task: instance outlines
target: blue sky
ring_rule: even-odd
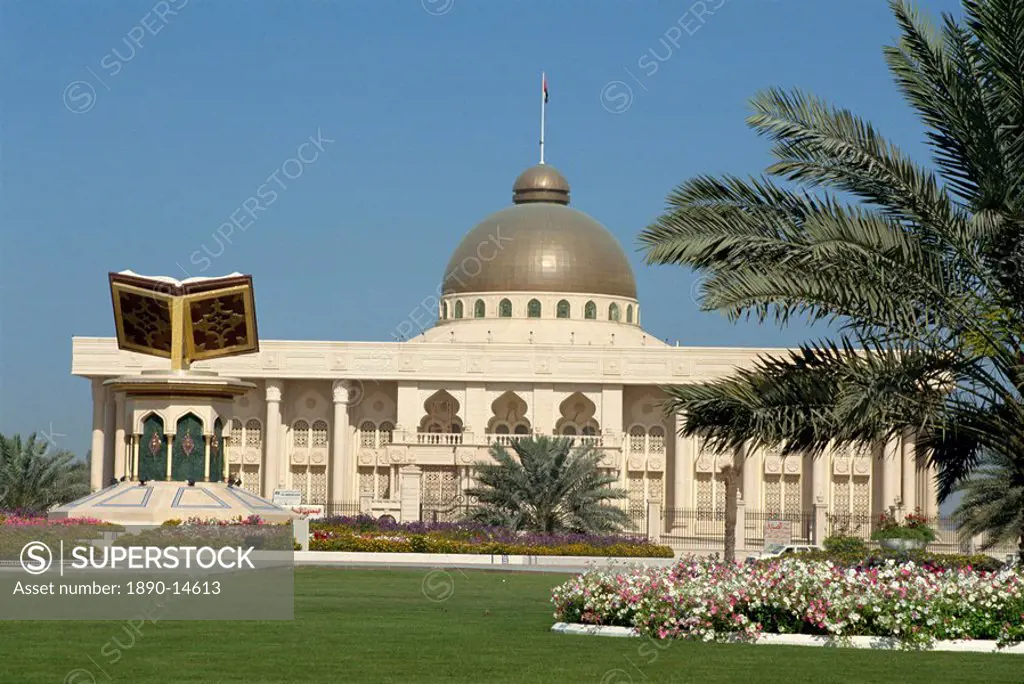
[[[696,173],[758,174],[769,161],[766,144],[744,126],[748,100],[759,88],[800,86],[853,109],[921,160],[926,158],[921,127],[901,101],[884,66],[880,48],[897,34],[884,0],[705,0],[710,12],[697,19],[689,2],[616,2],[601,0],[377,0],[373,2],[213,2],[198,0],[74,2],[8,1],[0,4],[2,79],[0,302],[0,433],[54,430],[57,445],[84,454],[88,447],[90,395],[87,381],[69,375],[72,335],[113,335],[106,272],[124,269],[182,277],[239,271],[254,274],[261,336],[266,339],[387,340],[420,301],[435,291],[450,253],[473,224],[509,203],[511,183],[519,171],[537,161],[540,71],[549,74],[547,160],[568,176],[575,206],[606,224],[628,249],[637,277],[646,328],[654,335],[692,345],[755,346],[796,344],[808,331],[729,323],[717,314],[700,313],[691,295],[695,277],[680,269],[643,267],[637,249],[636,234],[658,214],[671,187]],[[273,204],[251,221],[241,205],[264,184],[277,191]],[[930,0],[920,5],[931,13],[959,10],[957,0]],[[233,216],[245,227],[218,241],[212,236]],[[311,136],[321,144],[300,151],[308,163],[286,163]]]

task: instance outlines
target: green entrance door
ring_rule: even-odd
[[[172,459],[172,480],[179,481],[191,480],[200,481],[204,480],[205,460],[205,439],[203,432],[201,419],[192,414],[188,414],[179,419],[173,444]]]
[[[158,415],[150,415],[144,420],[142,440],[139,445],[139,465],[138,480],[166,480],[167,454],[167,439],[164,433],[164,423]]]

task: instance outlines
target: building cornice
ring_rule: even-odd
[[[403,381],[580,383],[657,385],[710,380],[730,373],[735,367],[748,367],[761,355],[786,353],[783,348],[755,348],[561,345],[539,344],[352,342],[261,340],[258,353],[195,363],[193,367],[244,378],[325,379],[373,379],[379,381]],[[87,377],[110,377],[166,367],[167,360],[118,349],[114,338],[76,337],[72,340],[72,374]]]

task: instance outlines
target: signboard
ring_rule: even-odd
[[[284,507],[299,506],[302,502],[302,494],[301,490],[295,490],[275,489],[272,498],[273,503]]]
[[[319,505],[305,504],[301,505],[290,506],[290,510],[295,513],[309,519],[318,519],[324,517],[325,510],[325,506]]]
[[[764,553],[770,553],[777,552],[792,543],[792,522],[783,520],[770,520],[765,522],[764,535]]]

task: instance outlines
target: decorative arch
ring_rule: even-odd
[[[540,318],[542,310],[541,302],[535,298],[530,300],[529,301],[527,307],[527,318]]]
[[[611,303],[609,306],[609,310],[608,317],[610,321],[619,322],[620,320],[620,309],[617,303]]]
[[[486,304],[483,299],[477,299],[474,305],[474,318],[484,318],[486,315]]]
[[[439,390],[430,396],[424,403],[424,415],[420,422],[418,432],[425,432],[462,433],[463,421],[459,415],[460,404],[452,395],[445,390]]]
[[[514,432],[518,434],[529,434],[532,426],[526,416],[528,408],[527,403],[513,391],[506,391],[491,404],[492,416],[489,421],[486,429],[487,433],[507,434]]]
[[[564,400],[559,407],[560,417],[555,426],[555,433],[566,435],[597,435],[600,428],[599,424],[595,417],[596,411],[596,404],[580,392],[575,392]]]
[[[505,298],[499,302],[499,317],[504,318],[510,318],[512,315],[512,304],[509,299]]]
[[[626,310],[626,323],[633,323],[633,304],[628,304]]]
[[[171,479],[177,481],[191,480],[196,481],[202,481],[205,477],[206,438],[203,432],[203,424],[201,419],[193,413],[187,413],[177,421],[172,453],[172,468]]]
[[[442,301],[441,304],[441,318],[446,320],[448,317],[448,307],[447,302]]]
[[[160,415],[154,412],[149,414],[143,419],[139,458],[139,468],[138,479],[143,480],[165,480],[167,476],[167,438],[164,431],[164,420]]]
[[[571,310],[570,304],[567,300],[563,299],[557,303],[556,308],[556,317],[562,319],[566,319],[570,318]]]
[[[589,301],[585,303],[584,312],[584,318],[591,320],[596,320],[597,314],[597,310],[596,305],[593,301]]]
[[[454,319],[462,319],[464,312],[464,303],[460,300],[456,300],[454,307]]]

